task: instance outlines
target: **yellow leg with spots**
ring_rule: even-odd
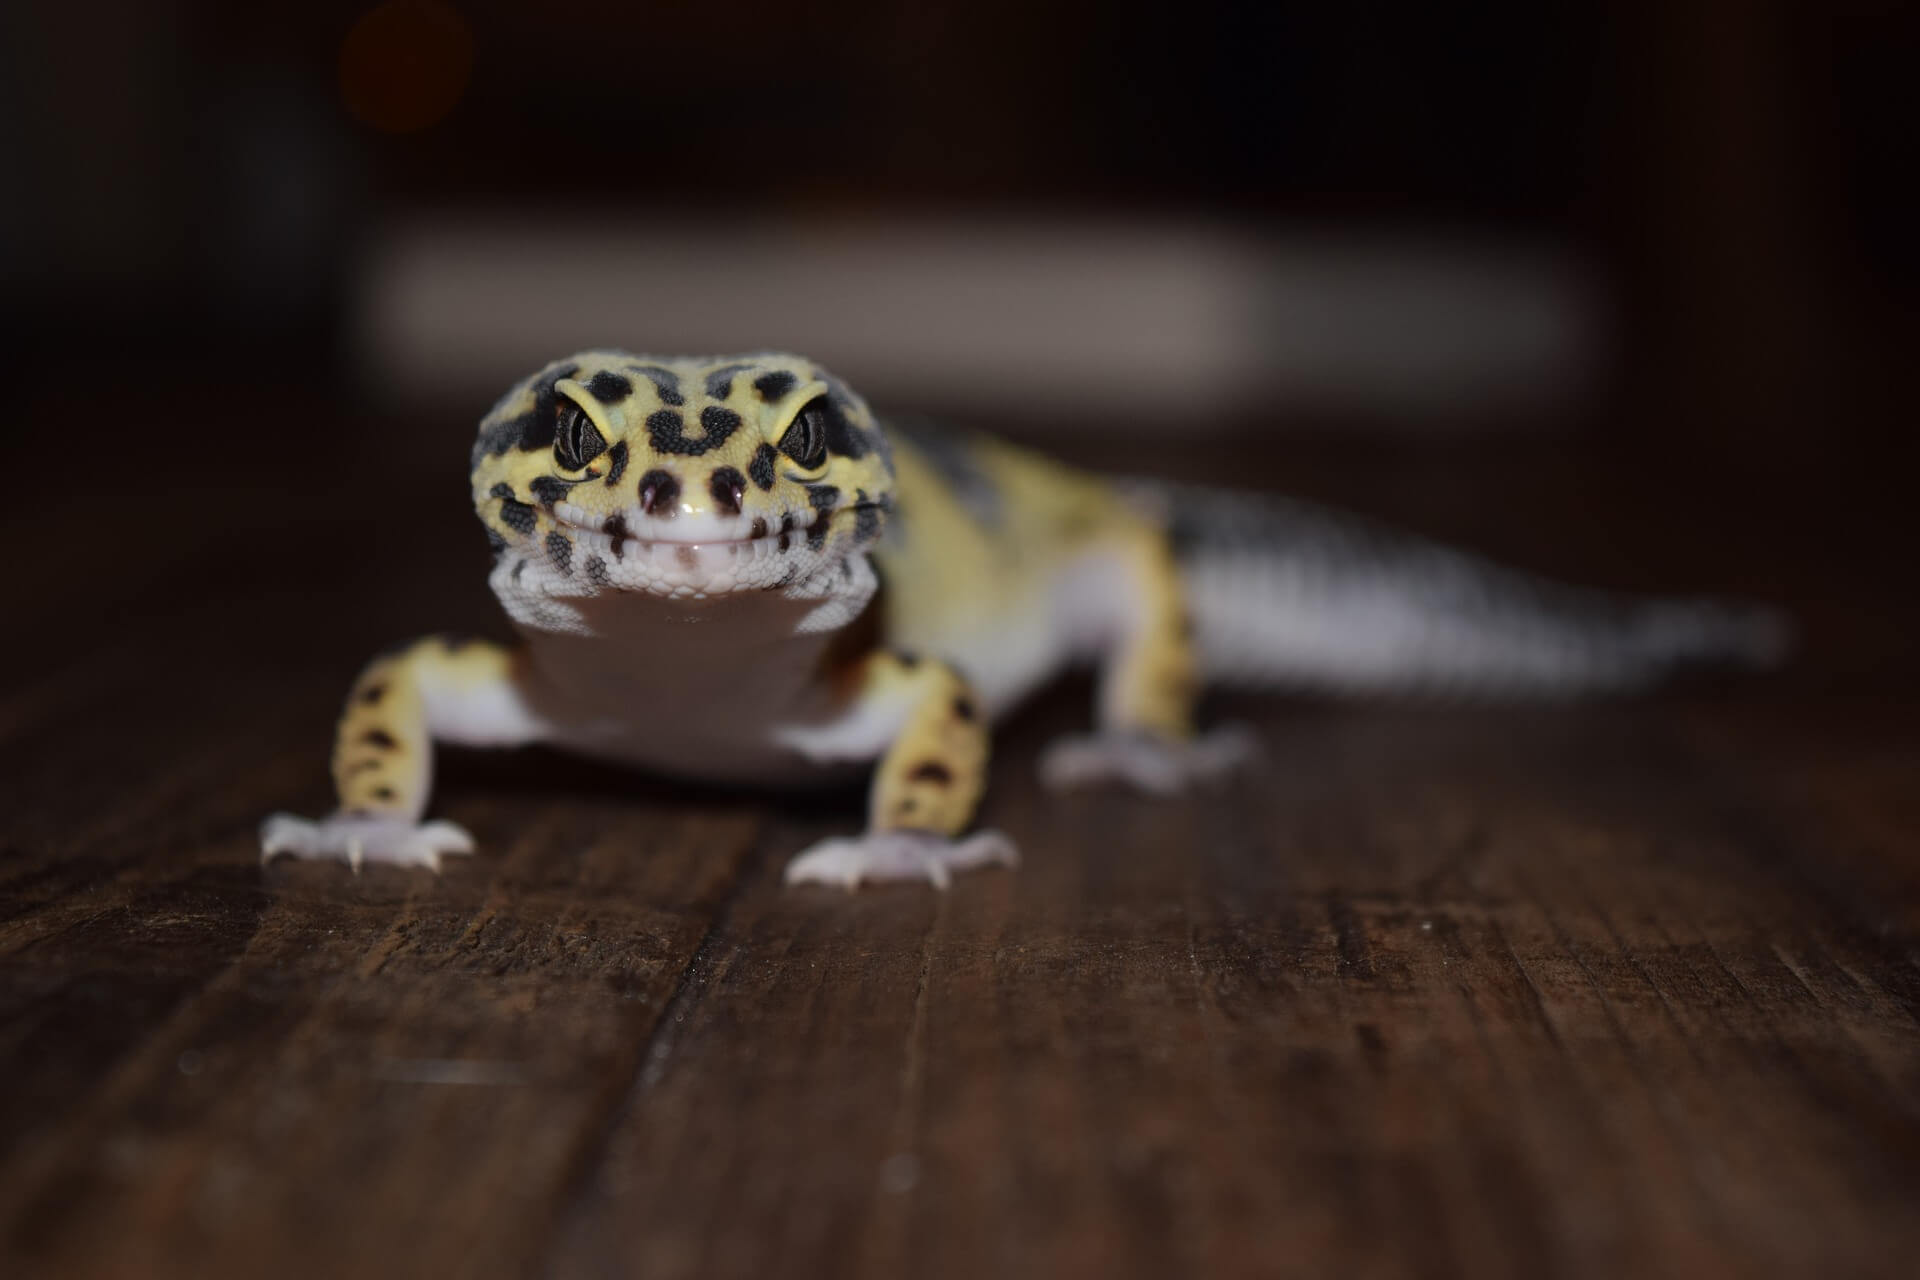
[[[960,674],[945,663],[882,651],[864,660],[849,711],[832,725],[785,735],[792,746],[817,759],[860,758],[885,744],[871,787],[868,833],[861,837],[824,840],[792,860],[785,872],[787,883],[820,882],[852,888],[864,881],[925,880],[944,890],[953,872],[990,864],[1017,865],[1017,850],[1003,834],[989,830],[962,838],[985,788],[989,730],[974,693]]]
[[[1115,641],[1102,663],[1097,714],[1100,733],[1055,742],[1042,757],[1041,776],[1046,785],[1061,789],[1113,781],[1158,794],[1173,794],[1232,773],[1255,755],[1254,739],[1243,729],[1228,729],[1198,737],[1194,731],[1194,707],[1198,690],[1198,674],[1191,627],[1175,559],[1162,531],[1139,524],[1116,536],[1113,553],[1122,570],[1123,589],[1116,593]]]
[[[1176,743],[1192,737],[1196,670],[1189,624],[1177,568],[1169,546],[1159,531],[1144,527],[1129,532],[1118,552],[1131,588],[1123,605],[1125,616],[1118,644],[1102,668],[1098,709],[1100,726],[1108,732],[1152,735]]]
[[[356,868],[365,860],[437,867],[443,854],[472,852],[473,843],[468,833],[450,822],[420,823],[430,796],[433,744],[436,740],[471,745],[515,745],[539,739],[542,727],[520,696],[518,661],[512,652],[497,645],[433,637],[373,661],[353,684],[337,727],[332,770],[340,806],[333,815],[316,822],[281,813],[266,820],[261,831],[263,861],[279,854],[345,860]]]

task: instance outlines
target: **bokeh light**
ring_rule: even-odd
[[[341,45],[339,72],[342,98],[351,115],[382,132],[407,133],[425,129],[444,119],[459,102],[470,81],[474,57],[474,38],[465,20],[450,7],[435,0],[389,0],[358,18]]]

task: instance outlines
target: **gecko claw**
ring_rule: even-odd
[[[1195,787],[1220,783],[1258,758],[1258,738],[1244,726],[1229,726],[1184,742],[1142,735],[1112,733],[1063,738],[1050,745],[1040,759],[1040,779],[1050,790],[1067,790],[1115,782],[1155,795],[1172,796]]]
[[[956,840],[931,832],[894,830],[869,833],[858,837],[835,837],[820,841],[799,854],[788,865],[783,876],[785,884],[818,883],[854,890],[863,882],[924,881],[942,892],[950,886],[952,873],[995,864],[1017,868],[1020,859],[1014,843],[1001,832],[989,830]]]
[[[419,824],[399,818],[337,814],[315,822],[284,813],[267,818],[260,829],[262,865],[281,854],[310,859],[332,859],[345,862],[356,875],[367,862],[424,867],[438,874],[444,854],[469,855],[475,847],[472,836],[459,826],[445,820]]]

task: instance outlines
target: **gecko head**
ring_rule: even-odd
[[[863,401],[816,364],[795,355],[768,353],[721,358],[660,358],[597,349],[559,360],[516,385],[483,419],[472,455],[472,499],[496,554],[495,589],[568,600],[620,592],[687,599],[798,588],[837,571],[879,539],[893,505],[893,466],[883,435]]]

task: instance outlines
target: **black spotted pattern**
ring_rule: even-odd
[[[624,541],[629,535],[628,525],[623,515],[615,514],[606,518],[601,530],[612,540],[612,550],[616,559],[622,559],[624,555]]]
[[[599,588],[608,588],[611,584],[611,578],[603,558],[596,554],[588,557],[584,563],[584,570],[589,581]]]
[[[856,541],[863,544],[874,540],[879,536],[881,529],[881,516],[879,507],[866,499],[864,492],[857,494],[854,534]]]
[[[645,365],[631,366],[632,371],[647,377],[654,385],[661,402],[668,406],[682,406],[685,402],[681,392],[677,375],[671,371],[657,366]]]
[[[383,729],[376,728],[368,730],[359,740],[364,744],[383,750],[391,750],[397,748],[398,742],[392,735]]]
[[[502,481],[495,484],[490,492],[491,496],[501,500],[500,518],[507,526],[523,536],[531,534],[534,530],[537,520],[534,507],[517,500],[511,487]]]
[[[697,457],[723,445],[741,426],[741,418],[737,413],[719,406],[709,406],[701,412],[701,423],[704,433],[701,438],[690,440],[684,435],[684,421],[681,414],[668,410],[657,411],[646,419],[646,427],[654,450],[662,454]]]
[[[793,373],[785,371],[771,371],[754,380],[753,387],[763,402],[771,403],[779,400],[791,391],[798,381]]]
[[[549,509],[558,501],[564,498],[571,488],[571,483],[556,477],[548,476],[539,476],[529,483],[529,492],[539,504]]]
[[[588,392],[603,405],[618,405],[631,395],[633,388],[631,380],[611,371],[604,370],[595,374],[586,385]]]
[[[607,454],[610,469],[605,481],[607,487],[613,487],[618,484],[628,466],[629,452],[626,442],[622,441],[613,445]]]
[[[534,404],[529,412],[484,427],[473,454],[474,465],[486,454],[501,456],[514,446],[526,451],[552,447],[560,404],[554,384],[578,373],[578,364],[566,364],[544,372],[533,384]]]
[[[731,396],[733,377],[751,366],[737,363],[724,366],[714,370],[707,375],[705,382],[705,391],[710,398],[724,400]]]
[[[944,763],[933,760],[926,760],[915,766],[908,776],[910,781],[930,783],[941,786],[950,785],[953,780],[952,770]]]
[[[756,450],[748,466],[748,473],[759,488],[763,491],[770,491],[774,484],[776,460],[779,455],[772,445],[763,442]]]
[[[823,412],[827,448],[830,453],[856,460],[864,458],[872,451],[871,443],[864,432],[854,425],[847,413],[845,402],[836,397],[829,397],[826,401]]]
[[[837,505],[840,498],[840,492],[835,486],[827,484],[813,484],[806,487],[809,501],[816,512],[827,512]]]
[[[728,466],[716,469],[711,476],[709,490],[717,508],[722,514],[735,515],[740,513],[746,482],[745,477],[735,468]]]
[[[570,576],[572,572],[572,561],[573,545],[570,539],[555,530],[548,534],[545,545],[552,565],[561,575]]]

